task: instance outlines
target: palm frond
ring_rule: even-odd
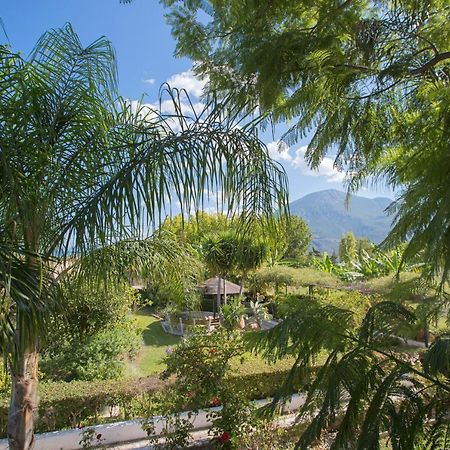
[[[217,193],[226,210],[238,212],[243,232],[249,230],[255,222],[264,222],[267,231],[275,228],[276,222],[275,210],[280,217],[287,214],[287,180],[283,169],[269,158],[266,147],[245,127],[236,127],[235,117],[222,117],[220,105],[209,105],[199,114],[192,105],[186,107],[177,91],[166,88],[166,92],[176,114],[167,115],[155,110],[147,110],[142,106],[133,111],[131,105],[123,103],[118,115],[117,126],[110,130],[111,151],[115,153],[115,158],[107,168],[101,182],[80,194],[81,199],[61,233],[55,236],[55,242],[68,242],[81,251],[130,232],[151,228],[162,222],[164,211],[170,208],[173,202],[178,202],[183,213],[189,213],[203,207],[209,192]]]

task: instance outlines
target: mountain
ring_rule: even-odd
[[[346,203],[346,193],[336,190],[330,189],[309,194],[295,201],[290,204],[291,214],[300,216],[308,223],[313,235],[313,247],[321,251],[333,252],[338,251],[340,238],[344,233],[352,231],[357,238],[367,238],[376,243],[380,243],[387,235],[390,229],[392,220],[384,211],[393,200],[381,197],[372,199],[356,196],[352,196],[347,208]]]

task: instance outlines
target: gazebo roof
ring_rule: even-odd
[[[218,289],[218,277],[214,277],[206,280],[202,286],[204,290],[204,295],[217,295]],[[226,295],[240,294],[242,288],[238,285],[229,281],[222,279],[221,282],[220,293],[224,295],[224,281],[226,285]]]

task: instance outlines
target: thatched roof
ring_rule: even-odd
[[[217,295],[218,289],[218,277],[207,279],[202,286],[205,295]],[[224,281],[226,285],[226,295],[233,295],[240,294],[241,290],[240,286],[229,281],[222,279],[221,284],[220,293],[224,295]]]

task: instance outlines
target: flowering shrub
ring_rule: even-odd
[[[149,418],[143,421],[143,426],[153,444],[157,444],[160,437],[164,438],[166,448],[185,447],[189,441],[192,429],[191,419],[201,410],[210,408],[207,415],[212,424],[210,433],[218,446],[224,448],[238,448],[243,434],[253,433],[262,422],[255,415],[256,406],[237,384],[230,365],[231,358],[244,354],[244,348],[240,333],[222,329],[206,334],[203,329],[198,328],[176,348],[167,353],[165,360],[167,368],[161,377],[168,379],[175,376],[175,382],[157,397],[153,396],[150,402],[147,414]],[[162,433],[157,437],[156,424],[153,418],[158,412],[163,414]]]
[[[79,444],[83,450],[105,449],[105,447],[100,445],[105,440],[101,433],[96,433],[95,428],[86,428],[82,427],[81,430],[82,430],[80,434],[81,438],[80,439]]]

